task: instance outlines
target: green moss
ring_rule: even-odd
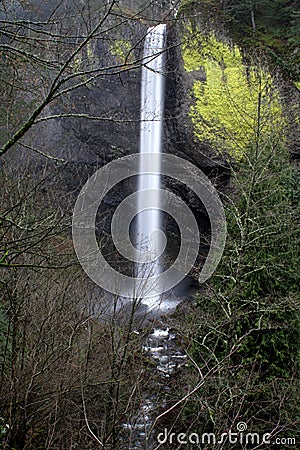
[[[180,3],[179,9],[177,14],[177,18],[181,17],[184,13],[189,13],[190,9],[194,7],[195,3],[195,0],[182,0]]]
[[[248,146],[259,138],[265,137],[275,131],[281,134],[283,126],[282,110],[279,93],[270,74],[262,68],[246,67],[243,63],[242,54],[237,46],[232,46],[220,41],[212,34],[206,36],[202,34],[192,35],[191,28],[188,28],[186,39],[182,49],[185,70],[189,72],[199,70],[205,73],[205,79],[201,81],[195,81],[192,89],[194,98],[194,102],[190,111],[190,116],[194,126],[195,135],[200,141],[209,143],[215,150],[228,153],[238,159],[242,157]]]
[[[188,28],[188,35],[183,46],[183,52],[184,66],[185,70],[190,71],[197,70],[211,60],[217,62],[225,67],[236,67],[242,64],[241,52],[237,46],[230,47],[229,45],[221,41],[217,40],[213,33],[207,36],[203,34],[198,34],[193,37],[191,28]]]
[[[110,53],[115,56],[117,57],[119,63],[126,64],[126,63],[131,61],[133,59],[132,58],[130,54],[130,50],[132,49],[132,45],[129,41],[123,40],[115,40],[114,42],[110,44]]]

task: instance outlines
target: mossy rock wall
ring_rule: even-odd
[[[284,78],[279,69],[273,65],[267,55],[260,51],[246,49],[234,43],[221,17],[208,1],[198,2],[184,1],[170,32],[173,46],[171,60],[171,76],[173,84],[171,92],[172,99],[167,102],[169,109],[174,111],[176,125],[169,129],[169,137],[174,134],[173,146],[206,167],[215,168],[221,174],[227,162],[239,161],[246,155],[248,147],[258,138],[268,140],[269,136],[277,134],[278,138],[286,141],[294,157],[299,157],[293,138],[299,131],[299,93],[293,81]]]

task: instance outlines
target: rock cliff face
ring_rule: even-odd
[[[105,75],[77,90],[69,96],[68,101],[62,102],[54,112],[58,114],[73,112],[92,117],[92,119],[78,118],[62,118],[57,121],[55,133],[46,126],[43,135],[51,134],[56,136],[52,143],[48,142],[52,149],[52,154],[70,161],[65,170],[66,189],[76,194],[89,175],[99,167],[117,158],[131,153],[138,152],[139,148],[140,86],[141,70],[138,63],[136,68],[129,68],[130,63],[135,60],[139,62],[142,58],[143,41],[149,22],[142,20],[133,20],[117,31],[117,35],[111,43],[100,43],[92,49],[91,60],[100,65],[110,67],[124,60],[124,69],[114,73],[112,69]],[[186,24],[179,21],[168,25],[168,42],[166,80],[164,141],[164,151],[179,156],[192,162],[212,178],[219,189],[225,189],[229,180],[229,171],[226,159],[212,149],[209,144],[196,138],[190,110],[194,101],[192,91],[194,81],[205,75],[200,70],[190,73],[185,70],[182,52],[182,38]],[[169,188],[182,196],[198,217],[199,221],[206,222],[204,209],[196,196],[182,185],[178,186],[169,180],[167,184]],[[111,197],[108,201],[111,208],[114,202]],[[120,199],[116,198],[116,204]]]
[[[140,89],[140,67],[128,70],[124,65],[124,70],[117,74],[109,73],[104,77],[100,78],[94,83],[76,91],[69,100],[75,112],[85,114],[92,117],[99,117],[105,120],[65,119],[60,119],[60,125],[64,139],[69,147],[61,152],[71,161],[90,163],[100,165],[108,162],[115,158],[138,151],[139,143]],[[165,110],[164,147],[166,152],[176,154],[193,162],[209,174],[217,172],[227,175],[228,171],[225,159],[212,150],[208,144],[195,138],[194,128],[190,114],[190,109],[193,102],[192,93],[193,84],[195,80],[201,78],[201,70],[190,73],[185,70],[182,53],[182,35],[185,25],[178,22],[178,24],[168,26],[168,41]],[[131,27],[124,28],[117,41],[118,49],[103,45],[93,49],[94,55],[102,65],[112,66],[129,55],[128,62],[133,55],[138,62],[142,58],[143,40],[149,24],[134,19]],[[69,105],[61,105],[60,113],[70,108]],[[133,47],[133,52],[127,53]]]
[[[194,101],[192,89],[195,80],[203,79],[205,75],[203,71],[199,70],[190,73],[185,70],[182,49],[182,39],[185,26],[181,22],[177,22],[169,27],[168,41],[167,80],[166,84],[165,115],[165,151],[179,156],[192,162],[214,181],[219,188],[226,186],[229,178],[229,168],[225,158],[213,150],[207,142],[199,140],[195,135],[194,125],[190,112]]]
[[[255,113],[259,96],[258,90],[262,83],[267,86],[264,95],[270,99],[267,113],[273,112],[277,118],[271,124],[279,129],[283,120],[281,99],[291,102],[289,111],[291,118],[286,126],[290,128],[290,147],[295,158],[299,155],[293,137],[296,133],[297,115],[295,97],[297,93],[287,82],[283,82],[278,73],[271,73],[262,65],[259,73],[251,67],[252,62],[231,40],[222,22],[204,2],[183,2],[175,20],[169,12],[172,8],[172,2],[159,2],[151,14],[168,21],[168,41],[165,108],[164,151],[179,156],[192,162],[211,178],[221,192],[228,188],[230,173],[229,164],[238,159],[255,134]],[[127,154],[138,152],[139,141],[140,91],[140,66],[143,49],[143,40],[148,26],[157,23],[145,14],[135,14],[133,2],[121,2],[122,14],[127,17],[123,24],[113,14],[107,25],[111,29],[105,36],[86,48],[84,54],[75,63],[84,69],[101,67],[106,68],[100,76],[88,82],[65,97],[49,113],[56,114],[78,114],[82,117],[65,117],[36,126],[28,139],[32,145],[42,145],[51,155],[65,159],[68,163],[60,173],[60,189],[70,194],[73,201],[89,175],[108,162]],[[182,196],[207,229],[207,219],[200,201],[182,185],[166,180],[168,187]],[[116,206],[122,196],[123,187],[107,200],[108,209]],[[245,125],[245,117],[251,117],[252,123]]]

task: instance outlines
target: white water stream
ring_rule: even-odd
[[[139,251],[148,255],[152,262],[144,263],[137,262],[137,276],[146,279],[159,274],[161,270],[159,257],[160,249],[160,237],[157,231],[162,229],[160,206],[160,192],[161,184],[160,175],[146,173],[148,168],[143,157],[145,153],[161,154],[162,150],[162,130],[164,107],[164,74],[166,39],[166,24],[161,24],[157,26],[149,28],[145,39],[142,71],[141,92],[141,116],[140,139],[140,173],[138,181],[138,191],[139,189],[138,206],[137,247]],[[156,286],[153,284],[153,292],[139,293],[142,297],[144,303],[151,309],[159,305],[159,296],[155,295]],[[156,190],[151,193],[154,208],[143,210],[146,200],[149,189]]]

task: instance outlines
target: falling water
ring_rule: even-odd
[[[138,184],[139,195],[138,206],[138,217],[137,246],[138,250],[144,254],[148,254],[152,262],[146,263],[137,263],[137,276],[144,279],[160,274],[160,269],[159,252],[160,246],[160,238],[156,231],[161,229],[160,195],[159,190],[161,186],[160,174],[147,174],[147,168],[143,156],[144,153],[148,153],[161,154],[162,148],[162,126],[164,106],[164,75],[166,36],[166,24],[161,24],[148,29],[145,41],[144,50],[144,63],[142,69],[141,96],[141,118],[140,141],[140,172]],[[158,296],[155,295],[155,286],[153,286],[153,292],[142,293],[143,301],[148,307],[153,307],[158,301]],[[151,193],[155,208],[143,210],[148,189],[154,189],[157,191]]]
[[[138,183],[139,196],[138,201],[137,240],[136,244],[137,250],[142,257],[148,254],[151,258],[151,262],[147,263],[137,262],[136,267],[137,277],[142,280],[159,274],[162,270],[159,256],[161,249],[161,237],[156,231],[162,229],[160,205],[161,206],[160,190],[161,184],[161,176],[156,173],[150,173],[143,157],[144,153],[162,154],[162,125],[164,106],[164,78],[166,25],[162,24],[148,29],[144,49],[144,64],[142,70],[141,103],[140,158],[140,173]],[[141,399],[141,405],[136,414],[131,415],[123,425],[123,429],[127,432],[130,444],[120,448],[135,450],[147,449],[152,450],[158,446],[152,426],[155,417],[166,402],[168,394],[168,385],[165,381],[179,369],[187,365],[187,356],[177,347],[176,334],[171,332],[169,327],[163,325],[163,328],[155,327],[152,332],[145,337],[143,349],[156,366],[156,371],[160,376],[157,387],[159,395],[146,388]],[[141,291],[142,302],[150,309],[169,311],[179,303],[173,299],[170,303],[166,297],[162,298],[155,293],[157,286],[153,285],[150,293]],[[152,205],[151,209],[144,209],[147,202],[147,194],[151,188]],[[159,172],[159,167],[155,166],[155,172]]]

